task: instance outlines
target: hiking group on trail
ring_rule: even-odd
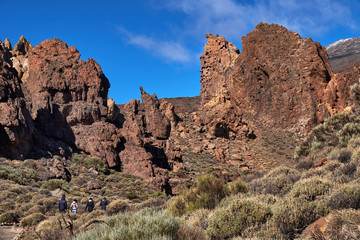
[[[67,202],[65,198],[65,195],[62,195],[62,197],[60,201],[59,202],[59,212],[63,213],[68,209]],[[84,210],[88,212],[92,212],[93,211],[95,207],[95,203],[93,199],[90,197],[88,201]],[[79,206],[76,199],[74,199],[70,206],[70,210],[75,214],[77,214],[77,209],[78,211]],[[106,207],[108,204],[108,202],[106,198],[104,197],[100,202],[100,204],[99,205],[101,210],[106,211]]]

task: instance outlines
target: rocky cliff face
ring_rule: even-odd
[[[285,128],[299,133],[304,134],[317,124],[321,122],[332,113],[340,111],[345,107],[349,100],[348,89],[344,87],[350,85],[344,79],[340,81],[341,76],[334,77],[325,48],[308,38],[304,39],[296,33],[292,32],[281,26],[274,24],[259,23],[252,32],[242,38],[243,49],[232,64],[224,63],[223,69],[228,71],[217,71],[219,74],[213,74],[209,81],[215,83],[209,84],[202,84],[202,99],[207,99],[207,95],[203,96],[203,92],[207,92],[206,88],[211,85],[215,86],[216,82],[225,83],[226,88],[222,92],[227,92],[229,100],[236,111],[238,116],[242,116],[245,122],[259,121],[270,126]],[[210,47],[205,47],[204,56],[213,55],[212,59],[218,59],[219,49],[215,49],[209,52]],[[210,66],[204,65],[210,69],[218,69],[222,61],[213,62]],[[213,46],[215,40],[211,38],[206,45]],[[222,38],[216,37],[218,42],[224,42]],[[202,79],[208,77],[202,71]],[[202,101],[204,107],[209,104]],[[225,47],[218,47],[226,50],[226,44]],[[221,93],[217,94],[222,97]]]
[[[47,40],[34,47],[22,36],[13,50],[9,41],[0,44],[0,59],[1,63],[0,74],[0,108],[2,115],[0,119],[0,133],[1,145],[0,154],[9,158],[24,159],[28,154],[35,158],[39,158],[45,156],[51,159],[52,155],[64,155],[63,148],[71,147],[95,157],[99,157],[111,167],[145,178],[149,183],[170,193],[167,173],[181,158],[168,140],[171,128],[170,121],[160,109],[160,103],[156,96],[151,96],[141,89],[142,97],[142,104],[137,99],[127,104],[125,116],[121,115],[115,103],[107,95],[110,85],[97,62],[92,59],[85,61],[79,59],[80,55],[75,47],[69,47],[59,39]],[[171,105],[163,110],[171,114]]]
[[[26,107],[24,96],[17,73],[6,60],[9,55],[9,45],[4,45],[0,44],[0,114],[1,112],[0,121],[0,154],[7,157],[14,158],[21,158],[29,152],[31,147],[31,136],[33,132],[33,123],[28,110]]]

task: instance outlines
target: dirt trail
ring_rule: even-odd
[[[20,234],[21,230],[19,227],[13,226],[0,226],[0,240],[11,240],[18,236]]]

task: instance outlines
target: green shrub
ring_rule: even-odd
[[[331,177],[335,182],[340,183],[345,183],[350,181],[353,180],[355,174],[357,170],[357,167],[355,163],[351,162],[349,163],[343,164],[343,165],[334,170],[332,175]]]
[[[235,195],[239,193],[244,193],[248,192],[248,187],[246,183],[241,179],[240,178],[232,182],[228,183],[226,186],[227,189],[225,190],[229,193],[225,195]]]
[[[16,183],[23,185],[27,185],[33,181],[38,181],[39,179],[36,174],[34,170],[29,168],[14,168],[10,166],[4,165],[0,165],[0,178],[3,179],[7,179],[15,182]]]
[[[229,191],[225,184],[218,178],[212,174],[204,175],[197,178],[197,183],[196,187],[185,191],[179,196],[170,201],[170,203],[168,206],[168,212],[176,216],[179,216],[185,213],[194,211],[202,208],[213,209],[229,192]]]
[[[241,235],[250,227],[252,228],[254,233],[258,229],[271,217],[272,213],[270,209],[267,205],[263,204],[256,199],[243,199],[240,197],[238,197],[229,202],[228,206],[223,206],[216,209],[212,217],[209,221],[209,225],[207,229],[207,234],[213,238],[219,239],[223,239]]]
[[[267,174],[261,178],[253,180],[249,185],[251,191],[256,193],[265,194],[282,195],[288,192],[291,188],[294,183],[300,179],[300,174],[297,170],[284,167],[278,167]]]
[[[83,155],[76,153],[75,152],[72,156],[72,159],[76,162],[83,165],[84,166],[89,169],[93,167],[96,171],[101,172],[105,174],[109,174],[110,172],[106,163],[103,162],[100,158],[94,157],[84,157]]]
[[[58,179],[50,179],[52,180],[44,181],[41,186],[41,187],[46,189],[51,190],[60,189],[65,191],[66,192],[70,192],[70,188],[68,182],[64,181],[66,180]]]
[[[185,214],[186,210],[186,201],[183,196],[178,196],[171,198],[168,204],[166,211],[170,214],[174,216],[180,216],[184,214]]]
[[[136,213],[121,213],[108,218],[105,220],[105,224],[100,225],[89,231],[81,233],[75,237],[76,240],[115,239],[129,240],[138,239],[176,239],[178,231],[180,227],[180,220],[167,214],[150,209],[146,209]]]
[[[350,208],[359,209],[360,207],[360,185],[356,184],[354,184],[348,183],[350,184],[343,185],[338,188],[335,192],[331,194],[328,204],[329,208],[334,209],[341,209]]]
[[[20,224],[21,227],[32,226],[33,226],[45,219],[45,216],[41,213],[34,213],[32,214],[27,216],[21,219]]]
[[[360,137],[360,124],[357,122],[348,122],[350,123],[346,123],[344,126],[337,134],[338,137],[340,142],[343,146],[347,146],[348,142],[353,138],[355,138]]]
[[[107,213],[110,215],[116,214],[120,212],[123,212],[129,209],[129,207],[128,203],[122,200],[116,200],[111,202],[107,208]]]
[[[20,218],[19,213],[16,211],[8,211],[0,215],[0,223],[18,223]]]
[[[271,220],[274,225],[279,232],[284,236],[284,239],[294,239],[296,235],[302,232],[308,225],[312,223],[319,218],[325,216],[328,212],[328,210],[325,203],[320,201],[312,202],[300,199],[295,198],[288,198],[283,202],[277,203],[273,210],[274,215]]]
[[[313,178],[301,180],[294,184],[293,188],[292,189],[289,193],[289,197],[304,199],[309,201],[313,201],[319,196],[324,195],[328,193],[332,185],[326,180],[324,180],[318,177],[313,177]]]
[[[338,134],[343,128],[347,123],[360,123],[360,119],[357,119],[357,117],[354,113],[342,112],[344,113],[332,115],[321,124],[314,128],[305,139],[296,147],[295,152],[295,158],[298,159],[302,156],[306,156],[316,149],[320,147],[327,146],[336,146],[340,144],[339,137],[342,139],[342,142],[350,140],[346,137],[350,134],[347,130],[351,130],[350,126],[346,128],[343,132]]]
[[[203,229],[196,226],[184,224],[181,224],[177,233],[177,240],[205,240],[209,239],[206,234],[206,233]]]
[[[325,236],[331,236],[331,239],[360,239],[360,231],[359,227],[360,223],[360,214],[358,211],[351,209],[345,209],[347,210],[338,211],[331,213],[327,218],[327,224],[323,236],[326,240]]]
[[[338,160],[339,162],[343,163],[347,163],[351,160],[352,154],[352,152],[346,149],[344,149],[339,153]]]

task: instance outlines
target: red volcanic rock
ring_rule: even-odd
[[[0,114],[1,112],[0,121],[0,155],[12,158],[23,158],[28,153],[31,148],[31,135],[33,131],[33,123],[25,103],[23,93],[16,72],[6,61],[6,55],[5,50],[0,44]],[[3,46],[12,47],[9,43]]]
[[[213,106],[222,102],[230,102],[231,107],[235,107],[235,112],[244,122],[251,121],[257,121],[262,122],[269,126],[285,128],[304,134],[331,114],[342,110],[349,102],[349,92],[348,88],[350,81],[339,75],[334,75],[331,69],[326,50],[318,43],[313,42],[310,38],[303,38],[296,33],[292,32],[281,26],[274,24],[259,23],[252,32],[242,38],[243,50],[239,55],[234,47],[223,38],[207,35],[208,41],[202,59],[201,91],[202,105],[207,111],[209,105]],[[228,120],[222,123],[229,125]]]
[[[140,112],[144,112],[144,116],[139,122],[143,120],[142,125],[145,133],[148,137],[149,135],[158,139],[167,139],[170,135],[171,126],[169,119],[165,115],[165,114],[160,111],[160,103],[155,94],[151,96],[147,93],[140,87],[142,103],[138,109]]]
[[[75,137],[75,144],[77,148],[81,149],[92,156],[98,157],[104,161],[108,163],[109,167],[115,167],[119,165],[118,149],[121,144],[121,137],[120,130],[115,127],[115,125],[101,121],[97,121],[90,125],[79,124],[72,126],[72,130]]]
[[[42,120],[38,118],[47,118],[47,122],[39,127],[45,134],[59,138],[63,138],[61,131],[66,124],[74,125],[78,123],[90,124],[107,115],[107,110],[106,105],[109,83],[98,64],[92,59],[85,61],[79,59],[80,55],[75,47],[69,47],[63,42],[58,39],[54,38],[54,40],[47,40],[41,43],[33,49],[29,55],[29,76],[24,85],[27,101],[32,117],[37,123]]]
[[[239,54],[239,50],[231,43],[227,41],[222,37],[207,34],[206,37],[208,40],[203,54],[200,58],[201,62],[201,89],[200,93],[202,106],[206,105],[213,105],[219,102],[223,102],[227,99],[229,99],[228,87],[228,83],[225,75],[232,67]]]
[[[49,171],[55,175],[55,178],[59,179],[63,179],[69,181],[70,181],[70,175],[63,162],[56,158],[54,158],[53,161],[52,165],[49,170]]]
[[[230,90],[232,99],[248,119],[254,119],[279,127],[291,128],[296,131],[307,131],[330,115],[329,111],[325,91],[333,75],[325,48],[318,43],[313,42],[310,38],[303,39],[297,33],[289,31],[280,25],[260,23],[252,32],[242,38],[243,50],[236,62],[232,74],[228,77],[234,80]]]
[[[101,189],[101,187],[99,183],[93,180],[91,180],[87,182],[87,190],[92,190]]]
[[[123,149],[119,154],[122,170],[127,173],[142,177],[151,184],[167,192],[172,192],[168,185],[168,171],[172,169],[181,159],[179,151],[174,148],[171,142],[167,140],[169,137],[171,128],[170,121],[160,109],[160,104],[155,94],[151,96],[141,89],[142,99],[142,103],[138,100],[132,100],[124,106],[125,113],[124,114],[125,121],[121,130],[124,141]]]

